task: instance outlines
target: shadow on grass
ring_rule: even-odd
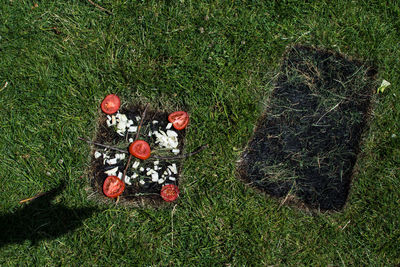
[[[0,224],[1,228],[0,235],[0,248],[8,244],[21,243],[26,240],[30,240],[32,246],[38,242],[45,239],[54,239],[74,230],[82,225],[82,221],[91,216],[97,210],[94,208],[82,208],[72,209],[60,204],[54,204],[50,202],[65,189],[65,183],[62,184],[48,192],[44,195],[33,200],[28,204],[12,213],[2,214],[0,217]]]

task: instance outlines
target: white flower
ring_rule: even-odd
[[[178,135],[175,131],[169,130],[167,130],[166,134],[168,135],[166,136],[173,137],[178,137]]]
[[[169,169],[175,174],[177,174],[177,167],[175,163],[171,164],[173,165],[168,166],[168,170]]]
[[[125,121],[121,121],[117,124],[117,128],[120,132],[121,131],[125,132],[127,126],[127,122]]]
[[[152,179],[153,182],[157,182],[158,180],[158,176],[159,176],[157,172],[156,172],[151,175]]]
[[[97,150],[94,155],[95,159],[99,158],[100,156],[101,158],[102,153],[98,152]]]
[[[115,156],[116,159],[119,160],[124,160],[125,158],[125,154],[123,153],[118,154],[120,153],[116,153]]]
[[[137,168],[140,164],[140,162],[139,161],[135,161],[132,166],[134,169],[138,169]]]
[[[155,170],[151,169],[149,169],[146,174],[146,175],[151,176],[155,173],[157,173]]]
[[[385,80],[383,80],[380,86],[377,90],[377,93],[383,93],[386,88],[391,85],[391,83]]]
[[[106,122],[108,127],[110,127],[116,125],[116,119],[115,115],[110,116],[108,115],[107,114],[107,118]]]
[[[127,123],[128,121],[127,116],[124,114],[119,114],[119,112],[116,116],[116,117],[119,121],[120,122],[125,122]]]
[[[131,179],[127,174],[124,179],[124,182],[129,185],[131,185],[131,180],[130,182]]]
[[[118,170],[118,167],[116,167],[107,171],[105,171],[105,175],[106,174],[109,176],[115,176]]]
[[[110,159],[106,161],[109,165],[113,165],[117,163],[117,158],[112,158],[114,159]]]
[[[131,126],[130,128],[129,126],[128,132],[137,132],[137,128],[139,127],[135,126]]]
[[[154,134],[156,135],[156,139],[155,143],[158,143],[161,147],[170,148],[172,149],[177,147],[179,143],[178,142],[177,136],[171,135],[167,135],[164,131],[160,130],[159,132],[155,131]]]

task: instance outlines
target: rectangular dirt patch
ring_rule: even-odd
[[[371,97],[373,93],[375,71],[359,61],[349,59],[341,55],[328,51],[301,46],[294,46],[287,51],[274,89],[270,97],[267,109],[259,120],[253,136],[243,154],[239,169],[242,178],[256,187],[273,196],[293,200],[314,208],[325,210],[340,210],[346,201],[362,133],[365,127],[368,116]]]

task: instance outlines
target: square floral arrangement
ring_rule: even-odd
[[[179,179],[182,159],[196,154],[204,149],[206,145],[190,153],[184,154],[184,139],[189,120],[189,114],[184,111],[165,112],[153,110],[148,106],[123,106],[119,97],[113,94],[105,97],[101,104],[102,114],[99,120],[98,130],[94,141],[81,139],[93,145],[91,165],[91,185],[94,191],[101,194],[102,199],[111,198],[117,201],[130,202],[141,204],[159,205],[165,202],[172,202],[177,200],[179,196]]]

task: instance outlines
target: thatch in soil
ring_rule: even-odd
[[[284,199],[289,196],[310,207],[323,210],[340,210],[345,204],[348,194],[354,165],[356,161],[360,140],[368,118],[371,97],[375,86],[374,78],[376,71],[359,61],[349,59],[342,55],[328,51],[302,46],[294,46],[287,50],[275,87],[269,99],[268,107],[259,120],[253,136],[243,154],[239,168],[240,177],[270,195]]]
[[[123,205],[136,206],[145,206],[156,207],[167,204],[160,196],[162,185],[157,183],[147,183],[143,186],[138,184],[139,178],[136,178],[131,185],[126,184],[125,189],[119,200]],[[94,197],[97,201],[106,203],[112,201],[104,195],[102,187],[107,175],[105,171],[113,168],[119,165],[119,170],[123,170],[127,163],[129,154],[126,154],[126,158],[114,165],[103,165],[103,158],[94,159],[94,151],[104,152],[104,148],[94,147],[91,158],[90,183]],[[97,132],[94,142],[112,146],[124,150],[128,152],[129,144],[128,138],[135,139],[136,133],[129,134],[129,137],[123,137],[117,134],[113,127],[108,127],[106,123],[106,115],[101,113],[99,121]],[[148,108],[143,123],[139,139],[147,141],[152,149],[152,155],[154,155],[153,149],[160,150],[155,143],[155,136],[148,137],[149,131],[153,131],[160,127],[163,129],[167,126],[169,113]],[[148,160],[138,160],[141,162],[140,166],[146,168],[148,167],[153,168],[154,161],[158,160],[161,168],[160,173],[164,172],[170,164],[175,163],[179,174],[173,175],[176,179],[175,183],[169,180],[168,184],[179,185],[179,176],[181,168],[181,160],[159,160],[151,156]],[[120,113],[127,115],[128,119],[133,119],[137,116],[141,116],[144,110],[144,106],[130,106],[121,108]],[[172,128],[171,129],[178,133],[179,146],[178,147],[182,153],[184,146],[185,129],[178,131]],[[133,157],[127,172],[127,176],[132,176],[134,170],[130,167],[137,159]],[[175,156],[170,152],[163,151],[158,153],[161,156]],[[159,124],[153,124],[152,120],[157,120]],[[112,150],[106,150],[113,154],[121,152],[112,152]],[[148,182],[150,177],[146,177]]]

